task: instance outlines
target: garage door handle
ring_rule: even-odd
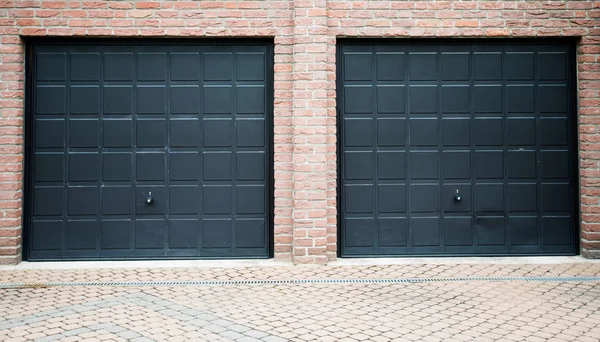
[[[454,197],[455,201],[459,202],[460,200],[461,202],[461,197],[459,193],[459,191],[457,188],[456,193]]]
[[[147,205],[148,204],[152,204],[153,203],[153,199],[151,191],[148,194],[148,196],[146,200]]]

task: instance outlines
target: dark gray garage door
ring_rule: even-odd
[[[404,44],[372,44],[346,43],[339,47],[339,87],[341,183],[340,195],[342,256],[374,255],[481,254],[494,255],[521,254],[573,254],[576,242],[575,203],[576,175],[574,169],[576,154],[573,142],[575,117],[572,101],[572,50],[566,43],[460,43],[419,42]]]
[[[27,236],[28,258],[32,260],[65,259],[204,257],[267,257],[269,253],[270,201],[270,164],[269,141],[272,55],[270,44],[124,43],[87,44],[70,42],[72,44],[33,44],[30,82],[32,91],[29,111],[28,208]]]

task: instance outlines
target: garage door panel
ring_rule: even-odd
[[[414,151],[410,153],[410,171],[411,179],[439,179],[439,153],[435,151]]]
[[[437,113],[438,109],[438,91],[436,86],[419,85],[409,86],[409,110],[411,114],[433,114]]]
[[[473,77],[475,81],[498,81],[502,79],[502,53],[499,51],[491,51],[487,52],[473,52]]]
[[[493,84],[491,85],[475,84],[473,88],[473,102],[474,112],[477,114],[497,113],[502,113],[504,108],[503,103],[503,99],[504,99],[502,86]]]
[[[564,118],[541,118],[539,121],[539,127],[540,141],[541,145],[548,146],[566,146],[569,144],[568,119]]]
[[[35,122],[35,148],[62,148],[65,144],[65,119],[37,119]]]
[[[197,114],[201,111],[199,110],[200,98],[200,90],[199,86],[195,85],[175,85],[170,87],[170,97],[169,108],[171,115],[188,114]]]
[[[380,118],[376,120],[377,130],[377,145],[380,147],[384,147],[405,146],[406,142],[406,120],[402,118]],[[360,135],[367,134],[368,129],[364,129],[356,133]],[[368,139],[364,139],[364,141],[368,141]]]
[[[169,249],[194,249],[198,248],[200,225],[197,219],[174,219],[169,221]]]
[[[541,174],[540,176],[544,179],[567,179],[569,176],[569,154],[567,150],[545,150],[540,153],[540,166]]]
[[[538,86],[539,98],[539,113],[552,113],[564,115],[566,116],[568,106],[567,101],[567,89],[566,85],[562,84],[555,84],[547,85],[546,84]]]
[[[411,81],[433,81],[437,80],[438,68],[437,57],[439,56],[434,52],[424,52],[411,51],[409,54],[409,77]]]
[[[534,80],[534,53],[530,51],[516,52],[509,52],[511,51],[505,53],[505,73],[507,81],[522,81],[527,80],[531,81]]]
[[[381,184],[377,187],[378,205],[378,213],[404,213],[407,211],[406,192],[406,186],[402,184]]]
[[[155,185],[147,186],[139,185],[139,183],[135,190],[135,201],[136,199],[135,210],[136,214],[141,215],[164,215],[167,210],[167,189],[163,186]],[[151,203],[147,203],[149,199]]]
[[[105,148],[128,148],[132,146],[133,128],[133,121],[130,119],[103,119],[103,137],[102,141]]]
[[[193,181],[198,179],[203,176],[200,166],[200,157],[197,152],[171,152],[169,156],[169,179],[172,181]]]
[[[264,152],[238,152],[236,155],[236,179],[239,181],[263,181],[266,179],[265,156]]]
[[[236,142],[237,147],[252,148],[264,148],[265,144],[265,119],[261,118],[242,118],[244,119],[236,118]]]
[[[377,96],[377,112],[380,114],[403,114],[405,111],[405,97],[406,87],[403,85],[383,85],[376,88]]]
[[[512,179],[535,179],[537,175],[536,168],[537,170],[537,156],[535,151],[529,151],[521,149],[519,150],[508,150],[506,157],[506,170],[507,178]],[[543,165],[541,169],[543,173],[544,171]]]
[[[565,216],[543,216],[542,219],[542,227],[541,231],[542,237],[542,244],[547,246],[560,245],[567,246],[571,244],[572,237],[571,222],[570,218]]]
[[[370,214],[374,212],[375,201],[374,194],[374,190],[372,185],[349,185],[344,188],[346,200],[345,211],[351,214],[366,213]]]
[[[200,143],[201,132],[200,129],[200,123],[198,119],[194,118],[188,118],[184,119],[171,119],[169,123],[169,142],[171,147],[197,147]]]
[[[344,54],[344,60],[347,67],[344,74],[344,79],[347,81],[364,81],[371,80],[372,76],[371,68],[372,64],[372,53],[356,53],[348,52]]]
[[[165,234],[166,222],[162,219],[140,219],[135,221],[135,238],[134,243],[136,250],[143,250],[138,254],[144,255],[144,249],[163,249],[165,244]]]
[[[442,118],[442,142],[444,146],[470,146],[471,140],[471,121],[467,118]]]
[[[96,250],[99,226],[99,222],[95,220],[72,220],[67,222],[66,247],[67,250]]]
[[[242,86],[236,86],[236,102],[237,114],[265,114],[265,91],[264,86],[260,85],[246,85]]]
[[[66,63],[67,57],[66,53],[62,51],[56,51],[52,52],[43,50],[38,53],[35,66],[36,68],[36,81],[64,81],[66,78],[66,73],[67,67]]]
[[[233,78],[233,57],[232,53],[228,51],[218,52],[220,49],[215,47],[211,47],[209,52],[205,52],[203,55],[203,76],[205,81],[231,81]]]
[[[533,183],[509,183],[507,189],[507,203],[509,212],[536,212],[538,203],[538,195],[537,184]]]
[[[458,183],[456,184],[445,184],[443,187],[443,202],[442,204],[444,212],[472,212],[472,190],[470,184],[464,184]]]
[[[383,217],[378,220],[378,245],[382,247],[405,247],[408,243],[408,223],[406,217]]]
[[[68,156],[68,180],[72,182],[94,182],[99,179],[101,169],[100,166],[100,155],[97,153],[70,153]]]
[[[70,114],[79,115],[96,115],[99,113],[100,95],[100,87],[93,85],[87,85],[85,86],[73,86],[69,87],[69,104]]]
[[[200,78],[199,72],[200,72],[200,52],[185,51],[180,52],[174,52],[170,54],[170,77],[171,81],[198,81]]]
[[[168,70],[166,66],[167,60],[166,53],[162,52],[139,52],[137,55],[137,81],[164,81],[166,78],[166,71]],[[151,48],[146,48],[143,50],[149,49],[153,49]]]
[[[509,146],[532,146],[536,144],[536,119],[532,117],[531,118],[525,117],[521,117],[517,118],[508,118],[505,120],[506,124],[506,141]],[[539,121],[541,127],[543,127],[542,120]],[[539,129],[543,131],[543,128]]]
[[[521,84],[508,84],[505,89],[505,93],[506,109],[508,113],[531,113],[535,112],[536,105],[535,94],[535,88],[533,85]]]
[[[165,180],[165,172],[166,154],[162,152],[145,152],[141,153],[136,153],[136,179],[142,181],[161,181]]]
[[[70,54],[70,81],[100,81],[100,65],[101,57],[100,53],[96,52],[75,52]]]
[[[104,81],[133,81],[133,75],[134,57],[133,53],[129,52],[106,52],[104,55]]]
[[[245,52],[238,51],[236,55],[236,77],[237,81],[265,81],[265,63],[266,57],[264,52],[259,49],[243,49]]]
[[[412,247],[439,247],[441,242],[440,235],[440,219],[437,217],[411,217],[410,234],[410,242]]]
[[[69,147],[74,148],[97,148],[99,143],[100,127],[100,121],[96,119],[76,119],[72,118],[69,122]]]
[[[374,236],[374,230],[375,220],[371,218],[349,218],[345,221],[347,230],[345,237],[345,246],[350,247],[371,247],[375,245]]]
[[[373,90],[371,86],[346,86],[344,90],[345,96],[345,107],[346,113],[351,114],[369,114],[373,112]]]
[[[132,153],[128,152],[116,153],[107,152],[102,154],[102,180],[106,182],[107,181],[128,181],[132,180]]]
[[[470,91],[470,87],[467,85],[445,85],[441,87],[442,109],[442,113],[449,114],[453,114],[470,113],[471,98]]]
[[[45,114],[48,115],[64,115],[66,112],[66,107],[67,91],[65,86],[49,85],[45,85],[36,87],[36,114],[41,115]]]
[[[376,53],[376,57],[377,81],[403,81],[405,78],[405,59],[406,61],[405,53],[400,51],[385,51]],[[364,70],[368,70],[368,67],[364,69]]]
[[[412,184],[410,187],[410,208],[411,212],[416,213],[435,213],[439,212],[439,195],[440,190],[438,184]]]
[[[438,135],[439,121],[435,118],[421,118],[417,119],[409,119],[410,145],[413,146],[438,146]]]
[[[540,51],[538,59],[538,71],[540,80],[547,81],[561,81],[559,80],[567,81],[567,51],[552,51],[544,52]]]
[[[243,248],[265,248],[266,246],[265,235],[266,237],[266,225],[264,219],[238,219],[235,221],[236,229],[236,246]]]
[[[164,147],[167,141],[167,124],[166,120],[161,119],[157,120],[152,119],[148,120],[144,119],[138,119],[136,122],[136,147],[141,148]]]
[[[471,155],[470,151],[449,151],[443,152],[441,161],[442,169],[442,176],[444,180],[453,179],[471,179]]]
[[[473,246],[473,238],[472,217],[446,217],[443,220],[444,246]]]
[[[481,151],[475,151],[474,156],[474,163],[475,167],[474,174],[475,178],[480,179],[502,179],[504,176],[504,155],[503,151],[487,151],[483,150]]]
[[[568,183],[541,183],[541,211],[546,212],[570,212],[570,188]]]
[[[133,189],[131,186],[107,186],[102,188],[102,204],[101,215],[129,215],[133,213],[133,206],[134,202]]]
[[[137,105],[137,114],[148,115],[166,115],[166,86],[148,85],[139,85],[136,87]]]
[[[514,246],[528,245],[537,246],[539,243],[539,231],[538,220],[536,216],[511,216],[508,218],[509,234],[509,245]]]
[[[379,180],[402,180],[406,178],[406,153],[403,151],[391,151],[384,151],[378,152],[377,157],[377,176]]]
[[[231,219],[206,219],[202,221],[202,247],[207,248],[230,248],[232,244],[231,242],[232,236],[232,223]]]
[[[134,95],[133,86],[128,85],[119,86],[114,85],[110,86],[104,86],[103,91],[103,113],[113,115],[129,115],[133,113],[133,93]]]
[[[442,81],[466,81],[470,80],[470,72],[471,66],[470,59],[471,57],[468,51],[458,52],[454,51],[452,52],[442,52],[441,57],[441,67],[442,73],[441,77]]]
[[[122,219],[118,220],[102,220],[101,227],[100,248],[104,250],[120,250],[129,249],[131,246],[131,239],[133,232],[133,222],[128,219]]]
[[[475,233],[475,241],[477,246],[501,246],[506,245],[506,233],[504,217],[490,216],[480,216],[476,217],[474,229]]]
[[[96,186],[70,186],[68,189],[68,197],[67,214],[71,216],[93,216],[98,213],[100,205],[100,188]]]
[[[64,172],[64,162],[65,156],[61,153],[36,153],[34,157],[34,162],[38,167],[34,172],[34,180],[37,182],[59,182],[63,181],[65,177]]]

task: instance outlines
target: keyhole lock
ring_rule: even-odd
[[[457,188],[456,193],[454,197],[455,201],[461,201],[461,197],[459,193],[459,191]]]
[[[153,199],[151,191],[149,191],[148,196],[146,200],[147,205],[148,204],[152,204],[153,203]]]

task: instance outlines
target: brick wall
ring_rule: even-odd
[[[402,1],[267,0],[263,1],[135,1],[128,0],[92,1],[0,0],[0,263],[14,263],[21,260],[23,159],[24,51],[23,37],[39,36],[136,37],[274,37],[275,45],[275,136],[275,255],[277,259],[306,263],[323,263],[336,258],[336,164],[335,45],[336,37],[511,37],[572,36],[581,37],[578,48],[579,135],[580,141],[582,254],[587,257],[600,257],[600,40],[600,1]]]

